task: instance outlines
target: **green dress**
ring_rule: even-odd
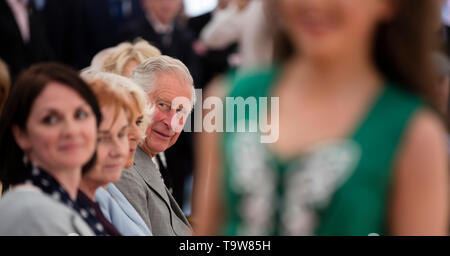
[[[338,140],[324,142],[314,146],[304,154],[293,159],[283,160],[271,151],[267,144],[261,144],[261,133],[248,131],[251,124],[258,124],[260,101],[256,100],[258,107],[256,115],[249,106],[245,110],[245,115],[239,116],[236,107],[226,107],[226,123],[232,122],[236,128],[235,132],[224,132],[222,138],[223,164],[223,201],[225,205],[225,216],[222,228],[223,235],[355,235],[359,236],[376,235],[388,235],[387,222],[387,215],[391,185],[393,178],[393,165],[397,151],[414,112],[423,107],[422,101],[417,97],[401,89],[394,83],[388,81],[360,122],[355,125],[353,132],[349,137]],[[232,90],[228,99],[253,97],[257,100],[261,97],[269,97],[278,76],[279,68],[272,67],[233,80]],[[247,125],[247,132],[236,132],[238,126],[242,122]]]

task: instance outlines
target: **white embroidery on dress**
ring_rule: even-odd
[[[233,162],[232,160],[231,184],[233,191],[242,196],[237,207],[242,218],[242,223],[238,227],[237,231],[238,235],[264,235],[273,232],[274,225],[273,221],[276,207],[275,203],[276,187],[278,178],[272,167],[268,165],[267,156],[262,148],[262,146],[259,142],[259,138],[257,133],[235,133],[232,138]]]
[[[341,140],[331,142],[321,143],[303,158],[302,162],[291,166],[287,171],[284,180],[285,195],[281,211],[282,235],[312,235],[317,227],[318,223],[317,211],[327,207],[332,197],[339,187],[343,185],[353,173],[354,169],[360,158],[360,150],[359,145],[352,141],[348,140]]]

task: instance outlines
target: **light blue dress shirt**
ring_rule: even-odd
[[[95,196],[95,201],[99,203],[101,209],[104,215],[117,229],[122,235],[127,236],[152,236],[152,232],[148,228],[143,220],[137,212],[124,196],[117,188],[114,184],[111,183],[107,185],[106,191],[102,186],[97,190]]]

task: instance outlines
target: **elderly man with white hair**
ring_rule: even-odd
[[[134,82],[141,86],[147,94],[154,109],[152,119],[146,131],[146,137],[141,145],[137,148],[133,166],[123,171],[121,178],[116,185],[141,216],[154,235],[188,235],[192,234],[191,226],[173,197],[164,184],[159,168],[152,160],[158,153],[163,152],[176,142],[187,119],[195,103],[195,91],[192,78],[186,66],[179,60],[166,56],[157,56],[149,59],[135,68],[131,78]]]

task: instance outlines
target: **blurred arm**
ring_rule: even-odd
[[[447,235],[448,231],[448,220],[449,186],[448,165],[445,129],[436,116],[430,112],[420,112],[414,120],[408,133],[404,140],[403,147],[397,160],[391,197],[390,220],[390,233],[393,235]]]

